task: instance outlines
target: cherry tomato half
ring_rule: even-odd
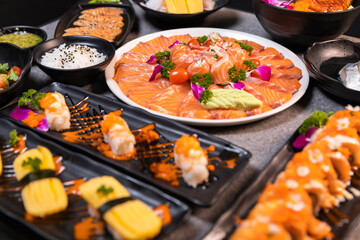
[[[187,44],[188,47],[192,49],[194,48],[198,48],[200,45],[200,44],[197,39],[194,39],[190,40]]]
[[[189,74],[187,70],[183,68],[176,68],[172,70],[171,70],[169,74],[169,79],[171,83],[178,85],[180,85],[186,82],[189,78]]]
[[[13,69],[16,75],[19,76],[20,76],[21,72],[21,69],[19,67],[15,66],[14,66],[9,70],[8,75],[10,75],[11,71],[11,69]]]

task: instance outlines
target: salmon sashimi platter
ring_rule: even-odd
[[[72,148],[76,148],[94,157],[100,161],[110,164],[117,168],[135,175],[155,185],[189,200],[195,204],[203,206],[210,206],[216,198],[216,194],[221,191],[231,182],[231,178],[244,168],[251,155],[246,150],[224,141],[192,129],[190,130],[176,123],[169,125],[169,121],[163,122],[151,114],[124,104],[118,104],[80,89],[56,83],[42,89],[38,92],[32,89],[24,92],[17,104],[8,107],[5,112],[9,119],[35,130],[39,133],[53,138]]]
[[[193,125],[219,126],[241,124],[265,118],[286,109],[299,100],[306,90],[309,80],[308,72],[301,60],[289,50],[271,41],[249,34],[222,29],[202,28],[191,28],[166,31],[152,34],[133,40],[118,49],[114,58],[105,71],[108,85],[114,94],[127,103],[144,109],[152,113]]]
[[[189,207],[185,204],[161,191],[153,187],[117,171],[110,167],[99,163],[88,157],[72,151],[58,144],[49,141],[41,137],[29,129],[23,128],[16,124],[1,118],[0,141],[0,162],[1,166],[0,177],[1,188],[0,195],[1,204],[0,209],[2,213],[10,216],[20,223],[31,228],[38,233],[36,239],[54,239],[152,239],[160,235],[165,236],[171,232],[189,212]]]

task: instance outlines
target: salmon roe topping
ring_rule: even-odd
[[[190,150],[198,150],[202,151],[202,149],[199,142],[197,138],[193,136],[190,136],[184,135],[176,141],[175,146],[175,152],[183,154],[186,156],[189,156],[190,152]]]
[[[44,114],[36,114],[32,111],[30,111],[28,116],[27,118],[22,120],[22,121],[24,124],[33,128],[37,127],[41,122],[45,116]]]

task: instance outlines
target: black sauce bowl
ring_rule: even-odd
[[[109,42],[101,38],[94,37],[90,36],[66,36],[53,39],[45,42],[41,44],[35,48],[33,54],[34,60],[41,70],[42,70],[52,78],[58,81],[63,83],[68,84],[79,86],[83,86],[87,84],[96,79],[96,77],[99,73],[103,72],[114,56],[115,52],[114,46]],[[92,66],[75,69],[70,69],[54,68],[46,66],[41,63],[41,57],[47,52],[51,52],[62,44],[71,45],[80,45],[87,46],[92,48],[96,48],[99,53],[106,55],[106,59],[104,61]]]
[[[159,11],[146,7],[145,4],[148,0],[133,0],[134,4],[135,3],[143,9],[147,14],[156,18],[159,20],[163,21],[167,21],[179,23],[188,23],[197,24],[195,23],[204,19],[204,18],[210,14],[215,12],[227,5],[230,1],[231,0],[214,0],[215,4],[215,5],[214,9],[210,10],[205,10],[201,12],[197,13],[189,14],[180,14],[168,13]]]
[[[9,103],[18,95],[23,92],[26,81],[32,65],[32,56],[31,51],[25,51],[18,47],[12,44],[8,43],[0,43],[0,64],[8,63],[10,68],[14,66],[19,67],[22,71],[17,81],[8,87],[0,91],[0,108],[8,103]]]
[[[2,35],[14,33],[21,32],[31,33],[37,35],[42,38],[42,41],[37,44],[34,45],[27,48],[22,48],[22,50],[32,50],[37,46],[47,40],[47,33],[43,30],[39,28],[30,26],[17,25],[19,26],[9,26],[0,28],[0,36]]]
[[[274,38],[282,42],[308,46],[315,42],[330,40],[335,38],[347,31],[355,20],[360,14],[360,0],[354,0],[352,4],[355,8],[344,11],[323,13],[296,11],[271,5],[260,0],[252,0],[253,8],[256,16],[260,23],[264,28]]]
[[[345,87],[340,80],[338,72],[342,68],[348,63],[352,63],[360,61],[360,42],[355,42],[345,39],[337,39],[323,42],[317,42],[307,49],[303,56],[307,69],[317,82],[320,87],[333,95],[346,100],[350,103],[360,104],[360,91],[359,91]]]

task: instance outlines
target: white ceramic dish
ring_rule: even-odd
[[[184,28],[182,29],[178,29],[163,31],[143,36],[133,40],[124,45],[117,50],[113,59],[106,69],[105,74],[107,84],[110,89],[116,96],[127,104],[141,108],[153,114],[165,117],[169,119],[178,121],[185,124],[200,126],[225,126],[238,125],[253,122],[273,115],[285,110],[294,104],[304,95],[309,83],[309,74],[303,62],[298,56],[288,49],[272,41],[252,34],[231,30],[216,28]],[[130,100],[119,88],[115,80],[112,79],[115,73],[114,65],[121,58],[122,54],[132,49],[141,41],[145,42],[161,35],[168,36],[183,34],[188,34],[195,36],[207,35],[212,32],[218,32],[223,36],[232,37],[241,40],[248,40],[253,41],[266,47],[273,47],[283,54],[285,58],[288,58],[294,62],[295,66],[301,69],[303,77],[300,81],[301,86],[298,92],[294,94],[291,100],[283,105],[270,111],[257,115],[237,119],[215,120],[194,119],[174,116],[166,115],[143,107]]]

